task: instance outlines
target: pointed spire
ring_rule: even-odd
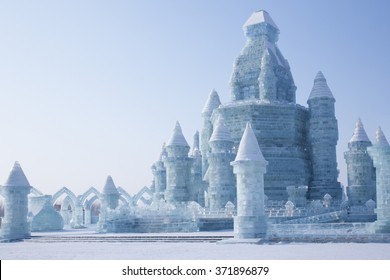
[[[209,142],[218,141],[228,141],[233,142],[230,132],[226,126],[225,127],[224,122],[222,116],[219,116],[217,120],[212,134],[209,140]]]
[[[17,160],[14,164],[14,165],[4,186],[9,187],[30,187],[30,185],[18,161]]]
[[[247,124],[239,145],[238,151],[236,156],[235,161],[266,161],[264,158],[259,146],[258,142],[250,123],[248,122]]]
[[[248,26],[262,23],[266,23],[270,25],[276,29],[279,30],[279,29],[270,16],[267,12],[263,10],[259,10],[259,11],[253,13],[249,18],[244,25],[244,28]]]
[[[103,194],[109,195],[112,194],[119,194],[119,193],[115,185],[111,176],[108,176],[104,187],[102,193]]]
[[[196,131],[193,137],[193,144],[191,152],[192,157],[193,156],[198,156],[200,155],[199,142],[199,133],[200,132]]]
[[[205,105],[202,111],[202,113],[207,113],[211,114],[214,109],[218,108],[221,103],[220,100],[219,96],[216,90],[214,88],[210,93],[207,100]]]
[[[166,145],[167,146],[185,146],[189,147],[189,146],[182,132],[181,126],[180,125],[178,121],[177,120],[175,127],[171,136]]]
[[[389,144],[380,126],[379,126],[376,132],[376,145],[379,146],[384,147],[389,146]]]
[[[349,143],[354,142],[370,142],[370,141],[365,131],[364,127],[360,118],[359,118],[356,123],[354,132],[352,137],[349,142]]]
[[[328,86],[326,79],[321,71],[319,71],[316,76],[314,80],[314,84],[310,94],[309,99],[324,97],[328,97],[329,98],[334,99],[333,95],[329,87]]]
[[[162,146],[158,161],[163,161],[163,160],[167,155],[166,149],[165,148],[166,146],[165,141]]]
[[[261,63],[261,70],[258,80],[259,78],[259,84],[260,100],[271,102],[275,100],[276,98],[276,91],[277,93],[276,82],[277,78],[274,71],[273,66],[271,53],[269,48],[266,48],[263,53]]]

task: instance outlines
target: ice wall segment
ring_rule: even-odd
[[[390,233],[390,147],[384,135],[380,128],[377,130],[376,145],[367,148],[369,154],[373,160],[374,166],[376,169],[376,189],[377,207],[376,211],[377,215],[377,220],[375,223],[375,231],[378,233]]]
[[[255,135],[249,123],[248,123],[241,140],[235,160],[231,163],[233,167],[233,171],[237,178],[237,215],[234,219],[234,238],[254,238],[265,237],[267,229],[267,221],[264,212],[264,176],[268,162],[264,158],[262,154]]]
[[[5,215],[1,227],[0,235],[1,239],[10,240],[16,240],[30,237],[30,225],[27,220],[28,210],[28,194],[30,193],[31,187],[19,163],[16,161],[13,167],[6,182],[2,187],[2,193],[5,199],[4,210]]]

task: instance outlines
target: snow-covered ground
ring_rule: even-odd
[[[148,243],[142,242],[120,243],[96,242],[63,242],[43,243],[27,241],[23,242],[0,243],[0,259],[5,260],[50,260],[54,259],[65,260],[126,260],[130,259],[147,260],[173,260],[177,259],[200,260],[206,259],[213,260],[241,260],[245,259],[290,260],[304,260],[308,259],[317,260],[337,260],[341,259],[356,260],[362,259],[380,260],[390,260],[390,244],[386,243],[349,243],[299,244],[295,243],[285,244],[267,244],[263,245],[247,244],[188,243],[183,242],[173,243],[156,242]],[[203,232],[199,233],[180,233],[180,235],[207,235],[230,236],[233,232]],[[46,233],[38,235],[49,236],[64,235],[77,237],[81,231],[65,231],[60,233]],[[82,236],[98,236],[92,231],[83,231]],[[129,236],[141,234],[120,234],[120,236]],[[114,234],[99,236],[116,236]],[[165,235],[176,235],[171,233]]]

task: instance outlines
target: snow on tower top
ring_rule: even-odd
[[[115,185],[111,176],[108,176],[104,187],[102,193],[103,194],[109,195],[110,194],[119,194],[119,193]]]
[[[249,18],[244,25],[244,28],[248,26],[262,23],[266,23],[270,25],[279,30],[279,29],[270,16],[267,12],[263,10],[259,10],[259,11],[253,13]]]
[[[9,187],[30,187],[30,185],[18,161],[17,160],[14,164],[14,165],[4,186]]]
[[[314,84],[310,94],[309,99],[311,99],[321,97],[327,97],[333,99],[334,99],[333,95],[329,87],[328,86],[326,79],[321,71],[319,71],[316,76],[314,80]]]
[[[258,142],[252,128],[250,123],[248,122],[247,124],[239,145],[238,151],[236,156],[235,161],[266,161],[264,158],[259,146]]]
[[[217,92],[214,88],[210,93],[207,100],[205,105],[202,111],[202,113],[211,113],[214,109],[218,108],[221,103]]]
[[[167,146],[185,146],[189,147],[189,146],[182,132],[181,126],[180,125],[178,121],[177,120],[175,127],[171,136],[166,145]]]
[[[209,142],[218,141],[233,141],[231,137],[230,131],[228,129],[224,124],[221,116],[220,115],[216,122],[213,132],[209,140]]]
[[[352,137],[349,142],[349,143],[354,142],[370,142],[370,141],[366,133],[363,125],[361,120],[359,118],[356,123],[354,132]]]
[[[388,146],[389,146],[389,144],[382,130],[381,131],[381,127],[379,126],[376,132],[376,145],[379,146],[383,147]]]

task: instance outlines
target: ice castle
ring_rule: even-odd
[[[97,224],[98,232],[149,232],[214,230],[232,228],[236,238],[254,238],[268,236],[299,236],[303,233],[329,233],[352,232],[357,234],[390,233],[390,147],[381,129],[377,130],[376,143],[371,143],[359,118],[345,155],[348,173],[348,185],[345,193],[338,181],[336,150],[338,139],[338,125],[335,112],[335,99],[322,72],[316,74],[306,107],[296,103],[296,89],[289,64],[277,46],[279,29],[268,13],[262,10],[252,14],[243,27],[247,42],[235,61],[230,81],[230,101],[222,105],[216,90],[211,90],[201,114],[203,125],[200,133],[195,133],[191,148],[183,134],[179,121],[175,125],[170,138],[163,145],[157,161],[152,164],[153,184],[149,187],[144,187],[138,194],[131,196],[122,188],[116,186],[109,176],[101,193],[93,187],[78,197],[65,186],[52,196],[45,196],[30,186],[19,165],[15,164],[9,180],[2,188],[1,194],[5,197],[5,216],[1,229],[2,238],[21,238],[29,236],[27,213],[34,230],[55,230],[67,225],[77,228]],[[13,226],[11,221],[17,221],[19,226]]]

